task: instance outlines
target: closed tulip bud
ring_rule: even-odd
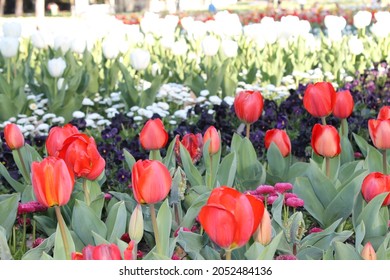
[[[264,206],[262,202],[253,196],[248,194],[243,194],[232,188],[224,186],[213,189],[207,202],[201,209],[198,217],[201,224],[210,239],[218,245],[226,250],[230,250],[244,246],[249,240],[260,224],[264,211]]]
[[[62,158],[77,177],[85,178],[89,180],[94,180],[98,178],[101,174],[105,168],[105,161],[98,152],[96,144],[94,138],[81,133],[70,135],[66,140],[65,140],[61,149],[58,154],[58,157]]]
[[[352,96],[349,90],[344,90],[346,91],[340,91],[336,93],[336,97],[335,102],[333,109],[333,115],[338,118],[343,119],[343,118],[347,118],[352,114],[354,106],[354,101]]]
[[[383,106],[380,110],[378,114],[378,115],[377,119],[382,120],[386,120],[390,119],[390,106]]]
[[[362,191],[363,198],[368,202],[370,201],[378,195],[382,194],[383,193],[390,192],[390,176],[388,175],[383,174],[379,172],[372,172],[363,179],[361,191]],[[384,206],[390,205],[390,193],[385,199],[382,204]]]
[[[234,106],[235,112],[238,118],[242,121],[247,124],[251,124],[257,121],[260,117],[262,113],[263,109],[263,97],[259,91],[246,90],[239,92],[235,98],[234,102]]]
[[[340,137],[336,128],[330,125],[315,124],[312,131],[311,145],[315,153],[322,156],[331,158],[336,156],[340,154],[341,152]]]
[[[48,70],[50,75],[54,78],[58,78],[62,76],[64,72],[66,67],[66,63],[64,59],[60,57],[58,58],[50,59],[48,62]]]
[[[375,251],[370,242],[367,242],[364,246],[361,252],[361,257],[365,260],[377,260],[376,252]]]
[[[215,154],[219,151],[221,144],[221,142],[220,137],[218,132],[214,126],[210,126],[206,131],[204,134],[203,139],[203,143],[206,144],[208,140],[210,142],[208,150],[210,155],[214,155]]]
[[[7,146],[12,150],[18,149],[24,146],[25,142],[25,141],[24,137],[19,127],[15,124],[10,123],[12,124],[7,124],[4,129],[4,135]]]
[[[168,134],[161,119],[157,118],[158,119],[154,119],[148,120],[142,129],[140,133],[139,139],[142,147],[147,150],[157,150],[165,147],[168,141]]]
[[[283,157],[284,157],[288,156],[291,152],[291,144],[290,139],[286,132],[286,131],[278,129],[273,129],[266,131],[264,142],[267,150],[270,146],[273,142],[278,148]]]
[[[322,118],[320,117],[325,117],[331,114],[334,106],[336,97],[336,93],[334,88],[331,83],[327,82],[318,82],[314,84],[309,84],[306,89],[304,94],[303,101],[304,107],[312,116]]]
[[[364,28],[370,25],[372,17],[372,16],[371,12],[367,11],[358,11],[353,17],[353,22],[354,26],[358,29]]]
[[[259,226],[254,234],[254,240],[258,242],[264,246],[268,245],[271,242],[272,238],[272,230],[271,219],[269,213],[265,208],[264,211],[263,216],[259,225]]]
[[[117,43],[115,41],[111,40],[105,40],[105,41],[102,46],[102,50],[103,54],[106,59],[115,59],[119,54],[119,47]]]
[[[19,22],[11,21],[7,21],[9,22],[4,22],[2,28],[4,37],[9,37],[18,38],[21,36],[22,30],[22,26]]]
[[[141,49],[136,49],[131,53],[130,58],[130,63],[134,69],[139,71],[144,70],[147,68],[150,62],[150,55],[149,51]]]
[[[130,238],[136,243],[138,244],[141,240],[143,236],[144,229],[144,225],[142,209],[140,204],[137,204],[137,205],[131,215],[129,225],[129,230],[128,228]]]
[[[39,203],[46,207],[59,206],[67,204],[71,196],[74,185],[74,178],[73,173],[68,168],[63,159],[49,156],[40,162],[33,162],[31,167],[32,177],[32,185],[35,196]]]
[[[227,58],[232,58],[237,56],[238,48],[238,44],[236,41],[229,39],[225,39],[227,40],[223,40],[221,45],[223,52]]]
[[[155,160],[139,160],[133,165],[132,172],[132,186],[134,195],[134,199],[140,204],[153,204],[161,201],[165,199],[169,192],[172,184],[172,179],[168,169],[164,164],[159,161]]]
[[[17,38],[11,37],[4,37],[0,39],[0,51],[3,57],[5,58],[9,58],[14,57],[18,54],[19,46],[19,41]]]
[[[389,149],[390,147],[390,119],[380,120],[382,119],[370,119],[368,122],[369,135],[375,147],[379,149]],[[384,113],[380,116],[383,117]]]
[[[215,56],[217,53],[219,49],[220,43],[218,39],[213,36],[209,35],[203,39],[201,44],[202,46],[203,53],[207,56]]]
[[[79,129],[71,124],[66,124],[65,126],[61,127],[57,126],[50,129],[47,139],[45,144],[47,152],[49,156],[58,156],[59,151],[62,149],[64,141],[69,137],[80,132],[77,130]]]

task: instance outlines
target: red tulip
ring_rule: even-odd
[[[264,210],[264,206],[262,202],[251,195],[247,194],[243,194],[232,188],[224,186],[213,189],[211,193],[206,205],[201,208],[199,215],[199,220],[210,239],[221,247],[227,250],[231,250],[245,245],[258,227],[263,216]]]
[[[352,96],[349,90],[344,90],[346,91],[340,91],[336,93],[336,97],[335,102],[333,109],[333,115],[338,118],[343,119],[343,118],[347,118],[352,114],[354,106],[354,101]]]
[[[234,101],[234,106],[235,112],[238,118],[242,121],[247,124],[251,124],[257,121],[260,117],[262,113],[263,109],[263,99],[262,95],[260,91],[246,90],[239,92]]]
[[[177,135],[176,137],[175,144],[174,150],[175,149],[176,160],[177,159],[179,163],[181,163],[180,150],[180,143],[186,148],[190,155],[193,163],[197,162],[200,159],[202,155],[202,151],[203,143],[202,135],[199,133],[196,134],[190,133],[184,135],[181,141],[180,141],[179,137],[181,136]]]
[[[204,134],[203,139],[203,143],[206,144],[210,139],[209,150],[208,148],[210,156],[211,155],[215,154],[219,151],[221,144],[220,136],[219,136],[218,132],[214,126],[210,126],[206,131]]]
[[[89,245],[83,248],[82,253],[74,252],[72,254],[72,260],[122,260],[121,253],[118,246],[115,244],[102,244],[95,246]]]
[[[340,154],[341,152],[340,137],[336,128],[330,125],[315,124],[312,131],[311,145],[315,153],[322,156],[331,158]]]
[[[268,149],[272,142],[277,146],[281,153],[283,157],[284,157],[288,156],[291,152],[291,144],[290,139],[286,131],[278,129],[273,129],[266,131],[266,132],[264,141],[266,149]]]
[[[390,118],[390,106],[383,106],[380,110],[378,114],[378,115],[377,119],[382,120],[389,120]]]
[[[325,117],[331,114],[335,103],[336,97],[336,93],[334,88],[331,83],[327,82],[316,82],[318,83],[308,85],[305,91],[303,99],[303,103],[305,108],[312,116],[317,117]]]
[[[368,202],[378,195],[383,193],[390,192],[390,176],[388,175],[383,174],[379,172],[373,172],[371,173],[365,177],[362,183],[362,194],[365,200]],[[385,199],[382,205],[390,205],[390,193]]]
[[[4,131],[4,135],[6,143],[11,150],[19,149],[20,148],[24,146],[25,142],[24,136],[23,135],[20,129],[16,124],[10,123],[5,126]]]
[[[159,120],[158,118],[156,119],[152,119],[147,121],[140,133],[140,142],[143,148],[147,150],[157,150],[162,148],[166,146],[168,139],[168,134],[164,127],[164,125],[160,118]]]
[[[68,168],[64,160],[54,157],[49,156],[40,162],[32,162],[32,184],[35,196],[39,203],[47,207],[60,206],[67,204],[70,198],[74,185],[74,175]]]
[[[60,158],[64,159],[66,163],[69,167],[74,172],[77,177],[81,177],[90,180],[96,180],[103,171],[105,167],[105,161],[98,152],[97,147],[95,141],[93,137],[89,137],[85,134],[80,133],[78,134],[74,134],[65,140],[61,149],[58,155]]]
[[[59,151],[61,150],[64,142],[68,137],[73,135],[79,133],[78,129],[74,126],[71,124],[67,124],[63,127],[59,127],[59,126],[51,128],[49,132],[49,134],[46,140],[46,149],[49,156],[58,156]]]
[[[133,165],[132,172],[132,186],[135,200],[141,204],[153,204],[161,201],[165,199],[169,192],[172,184],[172,179],[169,171],[165,165],[159,161],[155,160],[139,160]]]
[[[368,122],[368,127],[370,136],[373,143],[376,148],[381,149],[389,149],[390,147],[390,119],[386,119],[382,120],[380,119],[374,120],[376,119],[370,119]]]

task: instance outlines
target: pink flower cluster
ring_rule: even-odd
[[[284,198],[284,205],[294,208],[303,207],[305,202],[294,193],[288,191],[293,191],[293,184],[286,182],[278,182],[274,186],[270,185],[262,185],[258,186],[255,190],[248,191],[249,194],[253,195],[257,198],[264,202],[268,205],[272,205],[278,198],[281,194]]]
[[[27,213],[45,212],[47,209],[47,207],[43,205],[36,201],[29,201],[31,202],[19,203],[18,208],[18,212],[17,210],[18,215],[29,214]]]

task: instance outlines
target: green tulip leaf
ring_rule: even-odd
[[[365,236],[365,227],[364,222],[361,222],[355,229],[355,248],[359,253],[363,247],[362,244],[363,241]]]
[[[205,245],[204,239],[203,239],[202,235],[197,234],[191,232],[179,231],[177,239],[177,242],[189,256],[192,260],[204,260],[204,258],[201,254],[200,252],[201,250]]]
[[[267,151],[267,156],[268,166],[270,173],[271,174],[278,177],[283,178],[288,168],[285,158],[282,155],[279,149],[276,145],[276,144],[272,142]]]
[[[11,177],[8,171],[2,163],[0,161],[0,173],[4,178],[11,186],[16,192],[18,192],[22,193],[25,187],[26,186],[22,184]]]
[[[0,260],[12,260],[13,258],[7,242],[6,234],[6,230],[1,226],[0,227]]]
[[[135,158],[129,153],[127,149],[123,149],[124,154],[126,163],[127,163],[129,170],[132,170],[133,166],[136,162]]]
[[[71,258],[71,254],[72,252],[76,252],[74,243],[70,232],[65,223],[63,223],[64,225],[65,237],[67,240],[68,248],[69,252],[69,256],[66,255],[65,247],[64,242],[63,236],[62,236],[59,223],[58,222],[55,236],[53,258],[57,260],[66,260]]]
[[[47,254],[51,251],[54,246],[55,242],[56,233],[52,233],[54,234],[49,235],[49,237],[45,239],[44,240],[41,244],[36,247],[29,250],[23,255],[22,260],[37,260],[42,259],[43,254]]]
[[[183,167],[189,182],[190,182],[191,186],[204,185],[202,176],[201,175],[198,169],[197,169],[193,163],[189,153],[187,149],[181,144],[180,145],[180,155]]]
[[[355,142],[358,146],[360,150],[364,157],[367,157],[368,151],[369,146],[371,146],[364,138],[354,133],[353,134],[353,135]]]
[[[43,232],[48,236],[53,235],[51,234],[55,233],[57,224],[55,219],[52,218],[47,216],[41,215],[33,215],[34,219],[37,223],[37,229]]]
[[[340,161],[342,165],[346,163],[351,162],[354,160],[354,151],[351,143],[347,136],[343,136],[345,137],[341,137],[341,142],[340,140],[341,148]]]
[[[369,146],[367,150],[367,156],[365,160],[365,168],[369,170],[369,172],[383,172],[382,158],[382,154],[375,148],[371,146]]]
[[[359,254],[357,253],[355,249],[352,245],[339,242],[337,242],[337,241],[333,243],[334,251],[334,256],[335,260],[361,260],[361,258]]]
[[[72,220],[72,227],[75,232],[82,242],[86,245],[91,244],[95,244],[92,236],[92,231],[93,231],[106,238],[107,230],[105,225],[95,213],[92,208],[86,205],[85,202],[76,199],[75,204],[73,209]]]
[[[237,167],[237,159],[236,154],[237,153],[234,152],[230,153],[222,159],[220,166],[218,170],[217,178],[217,182],[219,182],[219,185],[224,186],[233,187],[236,175]]]
[[[97,233],[93,231],[92,230],[92,234],[94,242],[94,243],[96,246],[102,244],[110,244],[114,242],[111,242],[107,241],[107,240]],[[117,241],[117,240],[118,239],[114,240]]]
[[[119,201],[121,202],[118,202],[111,208],[106,221],[107,233],[107,240],[112,243],[118,238],[120,238],[126,231],[127,218],[127,214],[125,204],[123,201]]]
[[[266,246],[264,246],[257,242],[254,242],[250,248],[249,248],[245,254],[245,257],[249,260],[273,260],[277,249],[283,235],[282,231],[272,239],[271,243]]]
[[[168,204],[168,200],[166,199],[159,208],[157,216],[157,225],[159,233],[159,239],[161,246],[161,252],[157,252],[160,254],[168,258],[170,258],[171,257],[169,245],[169,241],[171,233],[172,221],[172,215]]]
[[[169,169],[167,170],[175,169],[176,167],[176,158],[174,150],[175,144],[175,137],[171,142],[167,150],[166,155],[163,160],[164,165]]]
[[[2,226],[5,230],[7,239],[11,236],[12,228],[14,224],[16,219],[18,206],[20,198],[20,194],[19,193],[9,194],[0,195],[0,226]]]

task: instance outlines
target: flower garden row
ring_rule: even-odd
[[[129,55],[117,52],[115,58],[105,58],[108,40],[77,53],[75,45],[71,49],[41,48],[31,45],[24,49],[29,39],[20,38],[16,56],[3,57],[2,87],[4,100],[27,100],[20,112],[13,107],[4,126],[0,171],[2,178],[0,207],[0,235],[1,259],[262,259],[389,259],[388,208],[390,186],[387,181],[388,119],[389,68],[386,62],[389,38],[365,33],[366,26],[358,28],[359,40],[365,44],[364,52],[358,55],[363,68],[352,68],[346,77],[346,64],[340,65],[335,75],[310,67],[282,74],[285,87],[269,82],[260,68],[255,68],[254,80],[247,79],[251,70],[246,65],[248,56],[263,52],[288,62],[283,44],[289,42],[299,50],[295,44],[304,37],[296,34],[287,41],[282,35],[262,48],[239,45],[234,57],[226,58],[215,44],[227,36],[238,44],[245,34],[223,35],[217,32],[190,39],[188,30],[175,33],[176,38],[186,38],[187,51],[179,56],[159,46],[164,37],[142,26],[143,40],[127,49]],[[222,73],[234,78],[230,69],[240,69],[231,92],[224,91],[226,77],[218,77],[219,63],[225,64]],[[347,34],[340,37],[336,34],[326,52],[339,47],[347,53]],[[198,63],[187,67],[188,52],[195,52]],[[382,42],[375,52],[371,52],[368,43]],[[211,45],[220,54],[208,53]],[[257,56],[254,61],[259,64],[266,63]],[[331,37],[317,39],[325,43]],[[197,74],[196,65],[204,66]],[[190,82],[184,80],[195,73]],[[94,81],[94,71],[100,77]],[[89,92],[94,83],[97,89]]]

